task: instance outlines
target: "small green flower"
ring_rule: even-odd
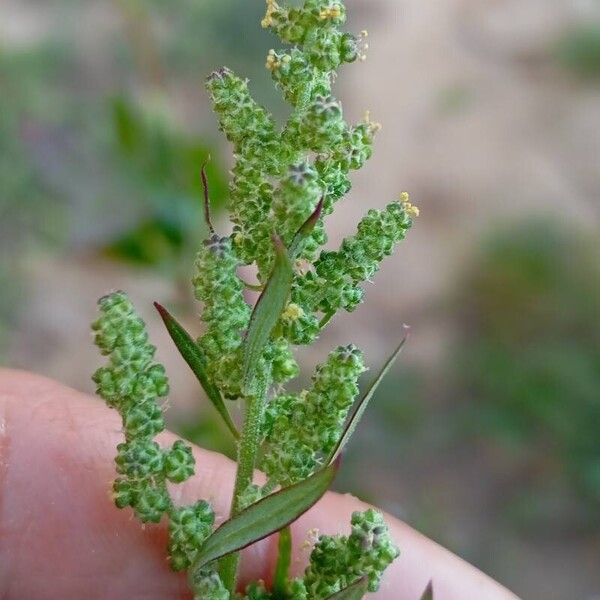
[[[193,580],[191,584],[194,591],[194,600],[230,600],[230,594],[224,586],[217,572],[209,569],[205,569],[196,571],[193,576]]]
[[[178,571],[189,568],[199,548],[212,532],[214,521],[214,513],[208,502],[200,501],[194,505],[187,507],[181,507],[171,510],[169,514],[170,519],[169,526],[169,543],[168,547],[170,563],[174,570]]]
[[[148,486],[142,486],[137,494],[137,498],[134,507],[135,515],[144,523],[149,522],[158,523],[170,506],[170,500],[167,489]]]
[[[193,475],[194,471],[195,460],[193,456],[191,446],[180,440],[177,440],[166,454],[164,458],[164,473],[168,480],[175,483],[180,483],[186,480]]]
[[[118,454],[115,460],[117,467],[117,472],[123,474],[132,479],[142,479],[147,478],[162,472],[163,468],[163,454],[158,444],[155,442],[144,440],[133,440],[133,441],[119,444],[117,447]]]

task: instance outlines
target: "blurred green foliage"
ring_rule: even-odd
[[[111,107],[114,153],[118,161],[126,166],[129,177],[135,180],[133,188],[148,198],[148,209],[144,218],[107,245],[106,252],[111,257],[146,266],[163,267],[172,274],[176,274],[183,268],[188,271],[189,265],[182,266],[182,262],[191,260],[203,227],[201,167],[205,162],[207,178],[209,182],[212,210],[222,208],[227,195],[227,184],[224,171],[212,157],[215,153],[200,136],[187,135],[167,126],[163,119],[146,114],[131,101],[119,97],[112,100]]]
[[[6,341],[6,332],[21,303],[14,300],[26,294],[22,265],[32,249],[52,252],[65,247],[102,247],[111,257],[158,269],[177,278],[184,262],[187,268],[203,227],[200,167],[209,154],[213,157],[207,168],[212,202],[217,210],[226,197],[225,172],[210,138],[213,131],[200,122],[201,104],[194,124],[180,126],[171,95],[188,87],[194,96],[203,97],[202,72],[208,73],[216,58],[242,69],[264,54],[264,31],[248,38],[246,20],[264,11],[263,5],[224,0],[203,2],[176,0],[167,4],[150,0],[117,0],[108,7],[121,22],[117,27],[104,20],[97,24],[102,55],[93,55],[98,45],[85,45],[75,24],[90,17],[88,5],[74,5],[68,0],[48,0],[47,26],[21,44],[0,45],[0,250],[0,284],[8,291],[0,298],[0,350]],[[235,37],[224,40],[222,31]]]
[[[556,52],[559,59],[564,66],[586,79],[600,80],[600,23],[595,23],[591,22],[571,29],[563,35],[556,48]]]
[[[47,46],[34,50],[10,52],[0,45],[0,257],[0,287],[4,290],[0,297],[0,357],[6,345],[8,328],[15,316],[15,309],[22,285],[20,274],[25,253],[34,243],[48,249],[54,247],[61,238],[61,223],[64,208],[55,192],[31,159],[31,147],[39,133],[39,124],[44,117],[53,124],[61,123],[69,102],[62,103],[58,83],[65,74],[61,66],[64,57],[58,47]]]
[[[467,400],[462,414],[469,431],[482,438],[489,437],[508,451],[518,455],[530,491],[544,489],[550,480],[557,482],[566,496],[575,495],[600,526],[600,421],[600,251],[596,241],[564,225],[548,223],[521,223],[496,234],[485,243],[479,257],[471,266],[463,282],[459,303],[461,310],[462,351],[453,359],[457,374],[456,396]]]

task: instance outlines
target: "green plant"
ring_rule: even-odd
[[[272,29],[289,47],[268,53],[267,66],[293,111],[281,129],[272,116],[252,99],[246,82],[225,67],[208,76],[207,84],[222,130],[233,145],[236,160],[231,181],[229,210],[234,227],[231,236],[219,237],[211,224],[207,195],[206,220],[211,234],[198,253],[193,281],[196,298],[203,302],[204,333],[196,342],[161,305],[156,305],[173,340],[238,444],[238,467],[230,519],[214,530],[214,511],[204,499],[184,508],[173,505],[166,483],[181,483],[194,473],[194,460],[189,446],[181,440],[162,450],[153,439],[165,426],[158,400],[169,392],[164,368],[153,361],[155,348],[149,343],[144,325],[124,292],[115,292],[99,300],[101,316],[93,325],[97,345],[110,362],[93,374],[99,395],[122,415],[125,440],[118,448],[114,497],[118,508],[131,507],[142,522],[159,522],[165,515],[169,521],[169,561],[174,570],[188,570],[190,586],[198,599],[292,599],[358,598],[377,589],[384,569],[399,555],[381,515],[373,510],[353,514],[350,536],[320,536],[314,548],[304,577],[291,580],[288,575],[291,547],[290,524],[324,495],[335,475],[340,455],[378,385],[402,347],[403,341],[353,411],[358,379],[365,369],[362,352],[352,344],[335,349],[315,371],[310,389],[294,394],[283,387],[300,372],[290,346],[313,343],[339,309],[351,311],[363,300],[362,283],[372,278],[382,261],[404,237],[418,211],[405,194],[382,210],[369,210],[354,235],[345,239],[337,251],[318,250],[326,241],[324,220],[350,188],[349,171],[360,168],[370,156],[377,126],[368,119],[352,127],[344,121],[340,103],[332,97],[332,82],[338,66],[360,59],[365,35],[357,37],[339,30],[346,17],[344,4],[327,0],[306,0],[302,8],[285,8],[269,0],[263,26]],[[280,530],[279,557],[271,591],[258,582],[248,586],[245,596],[235,593],[240,549]],[[241,432],[230,415],[226,402],[241,399],[246,411]],[[257,284],[246,283],[237,273],[240,265],[256,265]],[[260,487],[251,480],[256,465],[266,473],[267,483]],[[246,289],[261,292],[253,310],[245,298]]]

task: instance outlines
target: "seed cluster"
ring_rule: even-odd
[[[181,440],[176,440],[170,448],[163,449],[152,439],[164,429],[163,413],[157,399],[168,395],[168,381],[163,367],[153,361],[155,349],[149,342],[144,323],[137,315],[131,302],[125,293],[118,291],[99,300],[100,316],[92,325],[96,343],[103,355],[109,356],[109,364],[97,370],[93,376],[99,395],[121,415],[125,441],[117,446],[116,469],[119,476],[113,483],[113,498],[118,508],[131,507],[142,522],[160,522],[165,514],[169,520],[169,534],[168,550],[171,566],[176,570],[187,569],[202,542],[212,531],[214,515],[209,505],[202,500],[191,507],[177,507],[173,505],[167,489],[167,482],[181,483],[194,474],[195,460],[190,446]]]

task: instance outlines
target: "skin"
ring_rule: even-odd
[[[46,378],[23,372],[0,369],[0,598],[7,600],[73,599],[150,600],[189,598],[185,577],[170,571],[165,559],[166,525],[141,527],[129,510],[116,510],[109,495],[114,472],[115,447],[121,440],[119,416],[95,399]],[[418,600],[430,579],[434,581],[435,600],[505,600],[517,597],[481,572],[390,515],[386,519],[402,553],[386,573],[380,591],[368,597],[380,600]],[[195,447],[196,477],[171,489],[175,503],[190,503],[200,497],[212,501],[220,523],[227,515],[236,465],[222,456]],[[351,513],[368,507],[352,496],[329,493],[294,525],[294,572],[301,573],[308,555],[307,532],[315,528],[324,533],[347,532]],[[243,552],[242,581],[259,578],[267,580],[275,562],[277,536],[261,542]],[[173,443],[174,435],[166,432],[157,439],[161,445]]]

